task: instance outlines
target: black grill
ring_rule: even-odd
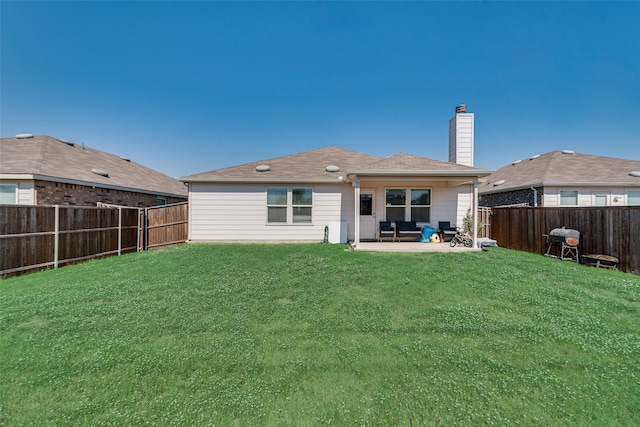
[[[556,257],[560,259],[574,260],[574,261],[579,262],[578,246],[580,243],[580,231],[573,229],[562,228],[554,228],[548,235],[544,235],[547,237],[548,247],[545,255]]]

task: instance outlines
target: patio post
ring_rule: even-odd
[[[477,216],[478,206],[478,179],[475,179],[473,185],[473,196],[472,200],[473,218],[473,230],[472,234],[473,240],[473,248],[477,248],[478,220]]]
[[[355,222],[354,237],[354,246],[357,247],[360,242],[360,208],[359,203],[360,205],[360,180],[356,179],[354,182],[354,187],[355,219],[354,224]]]

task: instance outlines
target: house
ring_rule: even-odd
[[[622,159],[583,154],[568,150],[550,152],[542,155],[535,155],[527,159],[519,160],[496,171],[479,184],[480,205],[492,207],[519,204],[544,207],[577,206],[583,207],[592,206],[623,206],[640,205],[640,161]]]
[[[125,158],[103,152],[78,144],[44,135],[38,136],[27,134],[19,134],[14,138],[0,138],[0,204],[95,206],[99,203],[138,207],[147,207],[162,204],[170,204],[187,200],[187,190],[185,185],[177,180]]]
[[[473,113],[467,113],[465,106],[459,106],[450,123],[450,161],[446,162],[400,152],[389,157],[381,157],[334,147],[328,147],[206,172],[180,178],[189,185],[189,241],[222,241],[315,242],[322,241],[326,232],[334,237],[335,242],[352,241],[357,246],[360,241],[376,240],[380,221],[416,221],[418,226],[430,225],[436,229],[440,220],[460,224],[467,211],[475,206],[477,181],[492,171],[473,167]]]

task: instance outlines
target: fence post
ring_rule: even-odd
[[[121,254],[122,240],[122,208],[118,206],[118,256],[122,255]]]
[[[54,205],[54,222],[55,220],[54,229],[54,269],[58,269],[59,247],[59,205]]]
[[[143,219],[144,223],[143,225],[144,229],[143,238],[143,246],[144,250],[148,250],[149,248],[149,222],[148,217],[149,213],[149,209],[148,207],[144,209],[144,215]]]
[[[136,251],[139,252],[141,251],[140,247],[141,222],[142,209],[138,207],[137,222],[136,245]]]

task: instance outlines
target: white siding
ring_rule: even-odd
[[[449,121],[449,162],[452,162],[473,167],[474,159],[474,113],[458,113]]]
[[[348,238],[353,239],[354,222],[353,207],[353,191],[349,185],[308,185],[304,184],[294,185],[220,185],[192,183],[189,196],[190,208],[190,241],[298,241],[321,242],[324,237],[324,229],[330,222],[343,220],[347,221]],[[267,224],[266,191],[267,187],[308,187],[313,188],[312,222],[308,224]]]
[[[2,179],[2,184],[15,185],[17,186],[17,205],[36,205],[35,194],[35,185],[33,180],[6,180]]]
[[[606,197],[606,206],[624,206],[626,203],[626,198],[625,196],[627,189],[623,188],[609,187],[560,187],[545,187],[543,197],[543,206],[548,207],[560,207],[560,191],[578,191],[578,207],[587,207],[596,206],[596,196],[602,196]]]

